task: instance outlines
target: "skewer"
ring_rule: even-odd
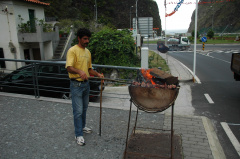
[[[107,78],[93,77],[88,77],[88,79],[96,79],[110,81],[117,82],[121,83],[132,84],[132,82],[127,82],[124,80],[118,80]],[[70,78],[73,79],[77,79],[81,77],[76,77],[78,78]]]

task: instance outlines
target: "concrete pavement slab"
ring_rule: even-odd
[[[93,129],[93,134],[83,134],[87,145],[83,146],[78,146],[74,138],[74,132],[72,111],[71,104],[69,104],[58,102],[52,102],[40,100],[4,96],[0,95],[0,121],[0,158],[47,158],[94,158],[102,158],[106,159],[121,158],[125,147],[126,135],[129,111],[116,109],[103,108],[102,121],[102,135],[99,137],[99,108],[93,107],[88,107],[87,126]],[[159,113],[154,115],[140,112],[138,118],[138,124],[144,127],[156,127],[154,126],[162,127],[164,115]],[[133,111],[131,120],[135,120],[135,114]],[[131,123],[131,130],[133,126],[133,122]]]

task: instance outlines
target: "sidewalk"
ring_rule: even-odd
[[[103,99],[102,124],[102,135],[99,137],[99,103],[90,103],[88,111],[87,125],[93,129],[93,134],[85,134],[86,146],[78,146],[74,139],[74,131],[72,115],[71,101],[58,99],[46,98],[35,99],[33,96],[8,94],[0,92],[0,135],[1,139],[0,144],[0,158],[71,158],[104,159],[118,159],[122,158],[125,147],[129,110],[129,96],[127,87],[106,87],[105,92],[118,92],[123,99]],[[194,109],[191,104],[191,90],[189,84],[192,78],[192,76],[184,66],[172,57],[168,56],[168,64],[172,74],[179,77],[181,88],[177,99],[175,103],[174,112],[174,133],[180,135],[182,139],[182,144],[183,154],[185,159],[214,159],[212,158],[222,159],[226,158],[210,120],[208,118],[200,116],[194,116]],[[140,111],[137,124],[143,127],[170,129],[171,111],[169,107],[166,111],[159,113],[147,113]],[[136,112],[133,110],[131,120],[134,121]],[[133,128],[133,121],[130,130]],[[165,53],[160,55],[164,57]],[[132,107],[136,110],[135,106]]]

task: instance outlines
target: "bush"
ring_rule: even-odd
[[[64,19],[62,20],[58,23],[55,25],[59,27],[59,31],[62,33],[69,33],[71,28],[72,23],[73,24],[72,20],[68,19]]]
[[[135,44],[130,32],[127,30],[122,31],[106,28],[92,35],[92,36],[88,47],[92,55],[92,63],[97,64],[105,65],[126,66],[139,66],[140,62],[134,52]]]
[[[195,30],[193,30],[192,32],[192,36],[194,39],[195,34]],[[198,31],[197,32],[197,38],[199,38],[199,34],[200,35]]]
[[[210,29],[207,34],[207,35],[211,40],[214,36],[214,31],[211,29]]]

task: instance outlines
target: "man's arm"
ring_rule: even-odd
[[[88,78],[85,72],[81,70],[75,68],[71,66],[68,66],[67,69],[67,71],[73,74],[79,74],[80,78],[83,80],[88,80]]]
[[[92,75],[102,78],[104,78],[104,75],[97,72],[91,68],[89,68],[89,72],[91,76]]]

